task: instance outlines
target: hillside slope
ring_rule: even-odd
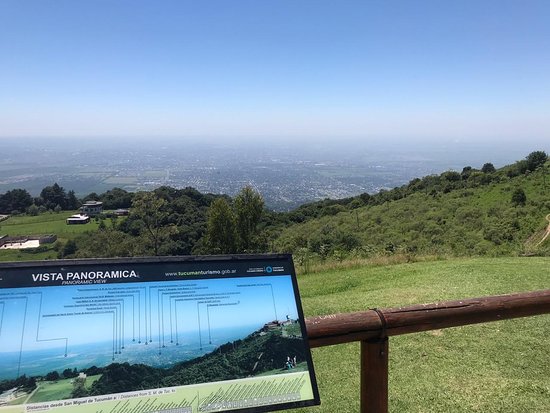
[[[367,256],[400,252],[408,253],[464,255],[548,254],[550,250],[548,238],[541,242],[548,224],[545,218],[550,212],[550,178],[547,164],[531,173],[516,174],[511,173],[513,165],[488,174],[477,174],[480,181],[476,184],[470,184],[471,179],[464,179],[464,173],[448,172],[441,175],[413,181],[408,185],[388,192],[386,201],[357,207],[357,199],[349,201],[345,206],[339,205],[339,212],[288,226],[281,230],[274,243],[275,250],[293,252],[299,256],[309,253],[324,258],[331,256],[337,258],[348,255]],[[523,191],[527,200],[517,199],[517,191]]]
[[[535,151],[522,160],[497,170],[488,162],[479,170],[466,165],[461,172],[450,171],[414,179],[406,185],[374,194],[364,193],[356,197],[341,199],[329,199],[304,205],[291,212],[279,213],[260,208],[252,215],[252,206],[221,195],[203,194],[191,188],[181,189],[162,187],[150,193],[134,194],[129,217],[118,220],[99,217],[100,222],[86,234],[65,236],[59,232],[59,239],[74,238],[73,247],[66,251],[66,245],[57,244],[58,257],[79,258],[130,256],[273,252],[293,252],[299,264],[314,260],[378,257],[397,254],[404,255],[468,256],[475,255],[550,255],[550,241],[546,217],[550,212],[550,164],[544,151]],[[5,233],[20,235],[31,231],[44,234],[54,213],[35,216],[11,217],[2,223]],[[0,251],[0,260],[29,258],[30,254]],[[56,255],[53,251],[42,251],[36,258],[50,258]],[[224,199],[214,209],[211,205],[214,199]],[[115,204],[106,193],[98,197]],[[13,226],[16,220],[25,221],[24,225]],[[261,198],[252,188],[244,187],[250,192]],[[237,223],[236,216],[243,217],[242,225]],[[241,237],[247,242],[234,242]],[[253,223],[249,218],[256,217]]]
[[[224,344],[214,351],[203,356],[189,361],[180,363],[169,369],[156,368],[140,364],[114,363],[104,368],[100,379],[95,382],[90,391],[90,395],[97,395],[121,392],[132,391],[143,388],[155,388],[160,383],[165,387],[237,379],[257,375],[274,370],[283,371],[284,364],[287,356],[296,356],[301,363],[305,360],[305,349],[303,339],[283,337],[281,330],[264,333],[256,332],[241,340]]]

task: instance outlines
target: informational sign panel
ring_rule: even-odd
[[[268,411],[319,404],[319,400],[291,256],[286,255],[156,258],[113,260],[62,261],[0,264],[0,413],[44,412],[61,413],[136,413],[159,412],[182,413],[232,411]]]

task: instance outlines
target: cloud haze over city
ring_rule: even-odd
[[[92,2],[3,0],[0,4],[0,137],[160,137],[263,138],[390,139],[409,141],[523,141],[544,142],[550,140],[550,2],[542,1],[383,2],[379,1],[283,1],[269,2],[247,1],[96,1]]]

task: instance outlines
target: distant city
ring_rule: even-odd
[[[404,184],[414,178],[451,169],[460,170],[466,165],[479,168],[485,162],[492,162],[497,166],[523,158],[531,150],[545,148],[484,147],[457,143],[412,145],[401,144],[363,143],[355,141],[299,142],[288,141],[277,143],[276,139],[252,142],[228,143],[201,140],[115,139],[0,139],[0,193],[15,188],[25,188],[35,197],[43,187],[56,182],[68,190],[73,189],[79,197],[94,192],[101,193],[115,186],[131,191],[148,190],[164,185],[178,188],[193,187],[202,192],[233,195],[246,185],[251,185],[262,193],[269,208],[280,211],[289,210],[307,202],[328,198],[344,198],[366,192],[372,193]]]

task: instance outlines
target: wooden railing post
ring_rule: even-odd
[[[388,413],[388,407],[388,337],[382,339],[361,341],[361,378],[360,382],[361,390],[360,409],[361,413]]]
[[[388,309],[376,309],[354,313],[323,315],[305,319],[309,342],[312,348],[359,341],[361,342],[361,403],[360,412],[365,413],[388,413],[388,336],[392,336],[466,325],[545,314],[550,314],[550,289],[530,292],[498,296],[476,298]]]

